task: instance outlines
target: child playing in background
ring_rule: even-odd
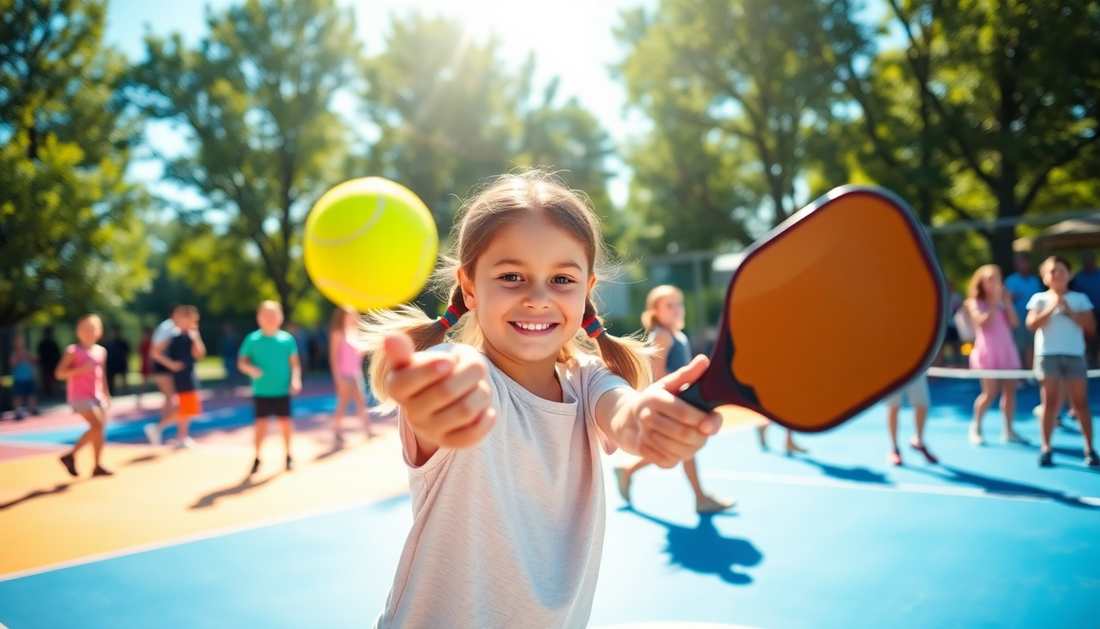
[[[10,365],[13,382],[12,387],[13,405],[15,412],[15,420],[20,422],[25,416],[23,409],[23,403],[25,399],[31,415],[37,415],[37,391],[34,366],[35,356],[27,350],[25,339],[21,336],[16,336],[13,341],[13,349],[10,359]]]
[[[56,379],[68,380],[67,398],[74,411],[83,417],[90,428],[80,437],[70,452],[60,457],[60,461],[72,477],[78,475],[75,463],[75,455],[82,447],[90,442],[93,446],[95,467],[92,476],[109,476],[114,474],[101,466],[101,456],[105,440],[106,412],[110,402],[110,396],[107,390],[105,366],[106,360],[106,349],[96,343],[103,335],[103,323],[98,315],[91,314],[80,317],[75,325],[78,342],[67,347],[56,369]]]
[[[703,374],[708,361],[702,356],[648,388],[650,360],[641,343],[608,335],[603,329],[591,297],[604,252],[597,215],[578,194],[545,177],[504,175],[467,205],[454,226],[455,265],[441,270],[438,277],[448,283],[449,305],[444,316],[432,320],[414,308],[372,314],[361,337],[371,354],[371,391],[399,408],[399,432],[410,479],[414,517],[387,603],[375,627],[582,628],[588,624],[601,556],[606,511],[600,448],[610,453],[617,446],[666,468],[691,458],[722,423],[719,414],[700,411],[674,395]],[[441,346],[450,331],[457,344]]]
[[[891,452],[887,458],[888,462],[896,466],[903,465],[897,441],[898,419],[903,397],[907,399],[914,411],[915,433],[909,445],[923,455],[930,464],[937,464],[938,460],[927,448],[923,441],[923,432],[928,412],[930,396],[927,375],[922,374],[893,394],[886,398],[886,403],[888,410],[888,428],[892,446]]]
[[[274,416],[278,421],[285,445],[287,471],[293,469],[291,450],[292,429],[290,396],[299,394],[301,387],[301,367],[296,340],[281,328],[284,318],[281,305],[273,301],[264,301],[258,306],[257,319],[259,329],[245,337],[238,354],[238,370],[252,379],[255,420],[255,456],[250,474],[256,474],[260,465],[260,452],[267,430],[267,418]]]
[[[649,341],[656,349],[652,357],[654,379],[659,379],[687,365],[692,359],[687,337],[683,332],[685,311],[683,293],[676,286],[662,285],[652,289],[647,296],[646,309],[641,316],[643,326],[648,334]],[[683,469],[695,494],[697,512],[701,514],[725,511],[734,505],[735,501],[707,495],[703,491],[699,480],[696,461],[694,457],[683,462]],[[629,467],[619,467],[615,469],[620,494],[626,502],[630,503],[630,487],[633,474],[651,463],[643,458]]]
[[[1008,292],[1004,289],[999,268],[994,265],[984,265],[976,270],[970,281],[967,300],[963,303],[973,324],[976,337],[969,357],[970,369],[1003,370],[1021,369],[1020,357],[1013,336],[1013,329],[1020,324]],[[1011,379],[982,378],[980,382],[981,392],[974,402],[973,421],[969,433],[969,441],[976,445],[984,445],[981,429],[982,418],[999,394],[1004,423],[1001,441],[1007,443],[1028,443],[1025,439],[1016,434],[1013,428],[1016,400],[1016,381]]]
[[[1068,392],[1070,404],[1076,415],[1084,442],[1084,462],[1089,467],[1100,466],[1100,460],[1092,447],[1092,423],[1087,397],[1087,370],[1085,358],[1085,337],[1095,333],[1097,323],[1092,313],[1093,305],[1085,294],[1067,290],[1071,276],[1068,262],[1061,257],[1051,256],[1040,265],[1040,274],[1050,290],[1032,296],[1027,305],[1028,313],[1026,322],[1029,329],[1035,332],[1035,374],[1041,385],[1042,413],[1040,466],[1048,467],[1053,465],[1053,451],[1050,443],[1056,415],[1061,408],[1064,396]]]
[[[800,453],[808,453],[807,449],[797,444],[793,439],[793,431],[786,429],[785,451],[788,456]],[[768,446],[766,436],[766,432],[772,421],[764,419],[757,427],[758,439],[761,450],[768,451]]]
[[[140,406],[143,395],[147,387],[148,382],[152,374],[152,365],[150,355],[152,342],[151,341],[152,330],[147,326],[143,328],[141,338],[139,342],[140,373],[142,380],[141,386],[137,394],[137,403]]]
[[[336,308],[333,313],[330,329],[329,341],[330,345],[329,359],[336,391],[336,406],[333,417],[333,425],[336,443],[341,445],[344,441],[341,429],[341,425],[348,401],[352,401],[357,415],[362,421],[368,439],[374,436],[364,394],[363,353],[349,341],[349,336],[354,334],[357,322],[358,314],[353,308],[347,306]]]
[[[158,445],[162,444],[163,430],[170,424],[177,424],[179,447],[192,448],[195,444],[189,435],[189,425],[192,418],[201,412],[201,401],[198,395],[199,384],[194,364],[206,356],[206,349],[198,330],[199,312],[195,306],[181,306],[178,310],[179,314],[176,318],[179,332],[168,341],[164,353],[173,376],[173,386],[177,396],[177,402],[170,413],[163,416],[157,424],[150,423],[144,427],[145,433],[151,444]]]

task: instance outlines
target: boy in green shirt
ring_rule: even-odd
[[[281,329],[284,317],[281,305],[273,301],[264,301],[259,306],[257,313],[257,322],[260,328],[247,336],[240,347],[237,364],[240,371],[252,378],[255,416],[255,457],[250,474],[256,474],[260,464],[260,450],[267,431],[267,419],[273,416],[277,418],[284,439],[286,451],[286,470],[293,469],[290,447],[292,429],[290,405],[290,396],[298,394],[301,389],[301,369],[297,346],[293,337]]]

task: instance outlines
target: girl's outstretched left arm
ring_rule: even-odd
[[[614,389],[601,396],[596,407],[596,422],[607,436],[626,452],[640,456],[664,468],[669,468],[684,460],[690,459],[721,426],[721,416],[714,412],[707,413],[692,406],[674,394],[699,378],[707,368],[708,360],[699,355],[688,365],[666,376],[640,392],[624,388]]]

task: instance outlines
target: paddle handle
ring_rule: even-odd
[[[721,405],[723,403],[711,403],[702,396],[700,383],[698,380],[687,388],[678,393],[679,397],[693,406],[701,410],[709,412]]]

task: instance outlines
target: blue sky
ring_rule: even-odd
[[[518,66],[531,50],[536,54],[540,86],[554,76],[560,77],[559,99],[574,96],[597,117],[617,143],[627,138],[644,124],[638,115],[626,115],[623,110],[625,94],[621,84],[611,79],[607,68],[623,56],[611,32],[621,10],[639,5],[654,6],[655,0],[557,0],[553,2],[526,0],[343,0],[342,4],[355,7],[359,34],[369,54],[379,52],[392,14],[402,15],[414,10],[430,15],[446,15],[462,20],[479,39],[494,32],[501,41],[503,57]],[[195,43],[206,33],[204,14],[207,6],[219,11],[234,3],[227,0],[178,0],[163,3],[144,0],[111,0],[107,16],[106,41],[137,61],[144,56],[143,37],[147,31],[162,36],[179,31],[189,43]],[[159,160],[142,159],[135,162],[130,172],[134,178],[149,182],[155,192],[190,206],[200,205],[202,200],[179,192],[174,186],[158,182],[161,172]],[[151,123],[146,133],[149,144],[164,154],[172,155],[186,149],[182,136],[165,123]],[[610,184],[612,199],[618,206],[625,202],[630,173],[619,164],[611,165],[620,173]],[[355,115],[350,106],[345,115]]]

